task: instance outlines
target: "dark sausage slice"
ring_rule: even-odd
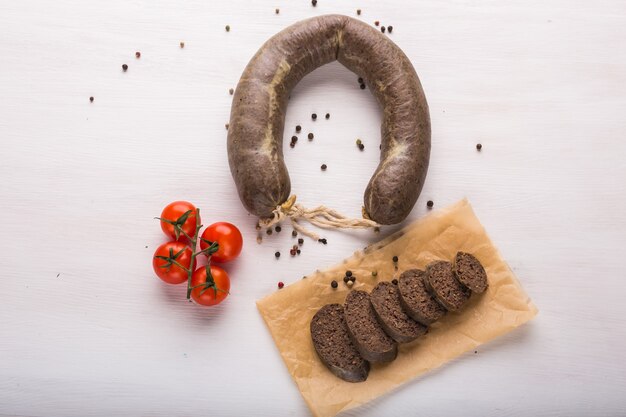
[[[348,382],[360,382],[366,380],[369,372],[369,363],[361,357],[358,351],[351,341],[348,332],[343,307],[339,304],[328,304],[320,309],[311,320],[310,329],[314,347],[320,359],[333,374]]]
[[[350,292],[347,297],[344,305],[344,309],[348,331],[352,341],[364,359],[371,362],[386,362],[393,361],[397,355],[397,344],[392,338],[388,336],[380,326],[377,320],[372,306],[370,302],[370,297],[368,293],[364,291],[355,290]]]
[[[428,265],[426,269],[427,278],[425,282],[428,290],[447,310],[455,312],[459,311],[465,304],[468,300],[471,294],[471,290],[463,286],[456,278],[453,272],[453,268],[451,262],[441,261],[435,261]]]
[[[396,285],[389,282],[381,282],[372,290],[370,299],[379,322],[386,333],[399,343],[406,343],[414,340],[426,333],[427,327],[414,320],[405,313],[401,306],[399,291]]]
[[[288,199],[290,192],[290,179],[283,158],[283,133],[287,102],[290,91],[309,72],[327,63],[337,60],[363,78],[378,101],[383,113],[380,162],[364,193],[364,205],[366,216],[381,224],[399,223],[409,214],[421,191],[427,171],[430,152],[430,121],[427,103],[417,75],[409,59],[390,39],[363,22],[341,15],[327,15],[308,19],[290,26],[269,39],[252,58],[243,73],[233,98],[228,136],[228,150],[229,164],[241,201],[250,212],[262,218],[271,217],[273,210]]]
[[[455,258],[454,268],[453,269],[457,279],[466,287],[470,289],[472,292],[481,293],[485,291],[488,287],[487,275],[482,265],[478,259],[471,254],[463,252],[458,252]]]
[[[437,302],[427,290],[425,283],[425,272],[418,269],[414,269],[403,272],[398,281],[398,287],[400,294],[400,298],[403,309],[415,320],[425,325],[429,325],[445,315],[446,309]]]

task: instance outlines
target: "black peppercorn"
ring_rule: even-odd
[[[328,120],[330,118],[330,114],[328,113],[326,113],[325,118],[326,119]]]
[[[383,32],[384,34],[386,29],[385,26],[381,26],[380,31],[381,29],[382,34]]]
[[[337,281],[333,280],[332,282],[331,280],[331,287],[333,288],[337,288],[338,286],[338,285]]]
[[[280,252],[278,251],[276,252],[275,253],[275,257],[278,258],[280,257]]]
[[[395,264],[396,263],[398,262],[398,258],[397,256],[393,256],[392,260]]]
[[[298,231],[294,230],[292,232],[292,237],[296,237],[298,233],[296,232]]]
[[[321,238],[317,240],[319,241],[317,242],[319,242],[325,245],[327,244],[327,239],[325,238]]]
[[[280,225],[278,225],[275,227],[275,231],[278,233],[280,233],[282,229]]]
[[[432,208],[434,204],[432,200],[428,200],[427,202],[427,206],[429,209]]]
[[[124,64],[123,63],[122,68],[125,73],[128,69],[128,65],[127,64]]]
[[[230,30],[230,25],[226,25],[225,28],[225,29],[228,33]]]
[[[317,4],[317,0],[312,0],[311,2],[313,7],[314,5],[314,8]]]
[[[360,84],[360,89],[365,89],[366,87],[366,85],[364,84]]]
[[[357,15],[361,15],[361,9],[357,9],[356,13],[357,11]]]
[[[478,143],[476,146],[476,148],[479,152],[482,148],[482,144]]]
[[[314,135],[313,133],[309,133],[307,137],[308,137],[309,140],[313,140],[314,136]]]
[[[375,26],[379,26],[380,22],[378,21],[376,21],[374,22]]]
[[[345,275],[349,277],[350,277],[354,274],[351,273],[353,272],[349,270],[347,271],[346,271]]]
[[[296,252],[299,256],[301,254],[301,250],[299,249],[297,249]]]
[[[281,9],[276,8],[275,10],[275,14],[279,14],[280,10]]]
[[[229,94],[232,95],[234,94],[234,89],[232,88],[229,89]]]
[[[387,29],[388,33],[391,33],[393,29],[393,26],[388,26]]]
[[[266,232],[267,235],[272,235],[273,231],[272,233],[272,229],[267,229]]]
[[[312,116],[311,116],[313,120],[316,120],[317,118],[317,114],[315,113],[313,113]]]
[[[298,141],[298,137],[294,135],[294,136],[291,137],[291,141],[292,143],[296,143]]]
[[[135,54],[136,58],[140,58],[141,56],[141,54],[138,50]]]
[[[179,44],[179,45],[181,49],[185,47],[185,43],[181,41]]]
[[[359,150],[363,151],[364,150],[364,146],[365,145],[361,144],[359,146],[358,144]]]
[[[398,284],[398,280],[397,279],[393,279],[392,282],[392,284],[397,285]]]
[[[350,279],[352,282],[353,283],[357,282],[356,281],[356,277],[355,276],[351,276]]]
[[[296,127],[296,132],[300,132],[301,131],[301,127],[302,126],[298,125]]]
[[[298,244],[301,245],[304,243],[304,239],[303,238],[299,238],[298,240]]]
[[[324,171],[327,169],[327,165],[326,164],[322,164],[321,166],[321,170]]]
[[[348,283],[350,280],[348,276],[344,276],[343,281],[345,282],[343,283]]]
[[[90,102],[93,102],[94,101],[94,97],[92,96],[90,97],[89,98]]]

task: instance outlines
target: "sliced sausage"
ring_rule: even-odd
[[[425,180],[430,154],[430,121],[428,107],[419,79],[409,59],[389,38],[361,21],[343,15],[326,15],[305,20],[288,27],[265,42],[248,64],[242,75],[234,95],[228,132],[228,154],[230,168],[241,200],[248,211],[262,218],[271,217],[274,209],[290,196],[290,179],[283,157],[283,131],[289,93],[306,74],[323,65],[336,60],[360,76],[375,96],[382,110],[380,162],[365,191],[364,198],[365,216],[381,224],[395,224],[405,219],[416,202]]]
[[[400,301],[399,291],[396,285],[389,282],[381,282],[375,286],[370,295],[370,299],[379,322],[386,333],[399,343],[406,343],[414,340],[426,333],[427,327],[414,320],[406,314],[402,308]]]
[[[467,288],[476,293],[483,293],[488,287],[487,274],[479,260],[471,254],[463,252],[458,252],[456,255],[453,270],[457,279]]]
[[[329,304],[322,307],[313,317],[310,324],[311,335],[314,347],[320,359],[334,375],[348,382],[360,382],[366,380],[369,372],[369,364],[360,354],[350,339],[347,328],[343,307],[339,304]]]
[[[426,269],[427,278],[425,282],[428,290],[447,310],[454,312],[459,312],[468,300],[471,294],[471,290],[463,286],[456,278],[453,272],[453,267],[451,263],[446,261],[435,261],[428,265]]]
[[[446,309],[436,301],[426,288],[425,279],[426,275],[424,271],[417,269],[412,269],[402,273],[398,281],[398,287],[400,295],[400,301],[405,312],[415,320],[425,325],[429,325],[445,315]]]
[[[397,345],[395,341],[384,332],[377,320],[371,303],[369,294],[364,291],[356,290],[350,292],[346,298],[344,309],[348,331],[352,341],[363,358],[371,362],[386,362],[393,361],[397,355]]]

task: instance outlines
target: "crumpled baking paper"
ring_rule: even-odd
[[[430,214],[383,240],[353,254],[350,258],[324,271],[319,271],[257,302],[258,308],[290,373],[313,414],[319,417],[327,417],[363,404],[495,338],[512,330],[533,318],[539,312],[524,291],[513,273],[487,235],[466,199],[447,208]],[[429,262],[440,259],[452,261],[458,250],[472,253],[481,261],[487,273],[489,289],[481,295],[474,294],[464,309],[459,314],[449,313],[431,326],[428,334],[411,343],[399,345],[398,359],[390,363],[372,365],[367,381],[359,383],[348,383],[334,376],[320,361],[313,347],[310,334],[310,320],[320,307],[329,303],[343,303],[350,289],[342,282],[346,270],[351,270],[357,280],[352,288],[370,291],[380,281],[391,280],[407,269],[416,268],[423,269]],[[330,284],[333,279],[339,283],[338,289],[332,289]],[[392,260],[393,256],[398,256],[397,269]]]

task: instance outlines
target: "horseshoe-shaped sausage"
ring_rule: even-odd
[[[241,200],[248,211],[262,218],[271,218],[273,209],[286,201],[290,193],[290,180],[283,156],[283,133],[287,102],[290,92],[304,76],[318,67],[336,60],[361,77],[375,96],[383,112],[381,131],[382,141],[380,162],[365,191],[364,198],[365,215],[380,224],[395,224],[405,219],[417,200],[426,176],[430,152],[430,121],[427,102],[418,77],[409,59],[389,38],[361,21],[343,15],[325,15],[302,21],[288,27],[268,40],[253,57],[242,74],[234,95],[228,133],[228,148],[229,164]]]

